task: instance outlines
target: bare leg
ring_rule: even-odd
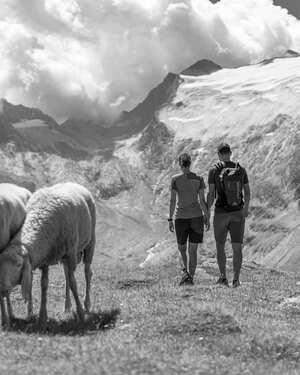
[[[189,256],[189,273],[192,278],[193,278],[197,265],[197,252],[198,244],[189,242],[188,248]]]
[[[70,266],[68,266],[68,272],[70,288],[73,294],[75,301],[77,309],[77,313],[79,317],[80,321],[84,322],[84,312],[78,296],[78,294],[76,280],[75,278],[73,268],[72,270]]]
[[[225,247],[225,243],[220,243],[216,242],[217,254],[217,260],[221,277],[226,278],[226,260]]]
[[[182,269],[183,269],[187,270],[187,254],[186,249],[187,251],[187,246],[185,243],[184,245],[178,244],[178,249],[181,255],[180,262]]]
[[[1,322],[2,326],[9,326],[9,316],[8,318],[7,314],[4,301],[4,297],[1,296],[0,298],[1,312]]]
[[[85,270],[86,290],[86,294],[84,304],[86,313],[87,312],[90,310],[90,304],[91,306],[90,299],[90,291],[91,279],[92,275],[91,264],[89,263],[84,264]]]
[[[65,312],[70,314],[72,306],[70,295],[70,288],[68,272],[68,267],[65,263],[63,264],[64,270],[66,283],[65,298]]]
[[[239,280],[240,273],[242,262],[242,244],[240,243],[232,243],[233,255],[233,266],[234,280]]]
[[[46,323],[47,319],[47,309],[46,305],[47,301],[48,278],[48,266],[43,266],[41,269],[42,273],[41,278],[41,305],[39,315],[39,320],[41,325],[43,325]]]

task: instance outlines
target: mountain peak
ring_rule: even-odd
[[[123,111],[119,119],[118,118],[117,126],[122,126],[123,129],[128,129],[127,132],[137,132],[143,130],[147,124],[155,118],[155,112],[162,106],[169,102],[175,94],[178,87],[182,81],[178,74],[173,73],[169,72],[166,76],[163,81],[151,90],[143,101],[130,111]]]
[[[199,61],[198,61],[181,72],[182,75],[188,75],[197,76],[210,74],[219,70],[223,68],[219,65],[210,60],[204,59]]]
[[[11,124],[17,123],[23,120],[28,120],[39,119],[45,122],[49,127],[57,128],[58,126],[57,122],[50,116],[44,113],[39,109],[25,106],[21,104],[15,105],[9,102],[5,98],[1,98],[0,105],[0,113],[4,116],[6,121]]]
[[[300,55],[299,53],[291,49],[288,49],[285,54],[284,56],[287,57],[299,57]]]

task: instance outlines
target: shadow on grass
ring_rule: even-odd
[[[117,282],[116,286],[120,289],[137,288],[151,286],[156,283],[156,281],[152,279],[128,279],[124,280],[121,280]]]
[[[67,319],[48,319],[46,324],[43,328],[39,323],[38,317],[34,316],[30,321],[24,320],[26,319],[15,318],[10,327],[6,329],[10,331],[29,333],[27,334],[37,333],[47,335],[69,335],[71,336],[89,334],[108,329],[114,328],[115,324],[120,313],[120,309],[114,309],[107,311],[101,311],[86,313],[84,322],[79,321],[76,315],[74,315]]]
[[[241,329],[231,315],[214,312],[206,311],[201,311],[191,316],[186,318],[181,321],[173,322],[167,325],[164,329],[164,333],[168,333],[173,335],[177,335],[181,336],[186,334],[191,335],[216,336],[220,336],[230,334],[240,333]]]

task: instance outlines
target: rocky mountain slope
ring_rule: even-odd
[[[53,118],[36,108],[31,108],[21,105],[14,105],[1,98],[0,107],[0,144],[10,143],[12,147],[19,151],[29,151],[54,153],[59,155],[73,158],[84,157],[88,156],[88,151],[84,149],[81,145],[71,138],[61,132],[59,124]]]
[[[279,266],[289,270],[297,268],[300,263],[299,249],[300,149],[300,112],[298,103],[300,98],[300,57],[290,54],[284,59],[277,59],[259,64],[232,69],[222,69],[213,63],[206,61],[198,62],[180,74],[170,74],[132,111],[124,112],[112,127],[91,121],[69,120],[60,125],[37,110],[31,110],[21,106],[11,106],[5,102],[1,117],[0,180],[5,181],[8,175],[20,183],[26,181],[36,187],[62,181],[73,180],[88,186],[93,192],[99,203],[99,242],[104,258],[140,257],[143,265],[166,261],[176,253],[175,238],[167,231],[166,218],[168,214],[169,184],[171,175],[178,172],[177,157],[180,152],[187,151],[193,155],[193,170],[206,178],[208,170],[216,160],[216,145],[225,140],[232,145],[234,158],[247,168],[252,191],[251,213],[248,222],[245,241],[245,257],[272,267]],[[204,246],[204,254],[214,255],[212,231],[207,234]]]
[[[115,141],[122,139],[126,139],[137,134],[145,128],[149,122],[153,121],[155,117],[155,113],[164,105],[170,101],[175,93],[180,83],[180,79],[178,74],[169,73],[163,81],[156,87],[151,90],[145,99],[130,111],[123,111],[117,119],[111,124],[106,124],[100,123],[94,120],[70,119],[66,120],[61,126],[61,131],[74,139],[79,143],[93,151],[99,154],[111,156],[115,146]]]
[[[181,72],[182,75],[189,75],[193,76],[208,75],[221,69],[223,68],[219,65],[209,60],[202,60],[197,62]]]

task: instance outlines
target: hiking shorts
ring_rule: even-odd
[[[215,239],[217,243],[225,243],[227,237],[227,233],[230,232],[231,242],[234,243],[243,243],[245,224],[245,219],[242,211],[234,211],[236,212],[219,213],[215,213],[213,222]]]
[[[180,219],[182,218],[175,219],[175,230],[178,244],[183,245],[187,243],[187,240],[192,243],[203,243],[204,221],[202,216],[199,217],[192,218],[186,219]]]

